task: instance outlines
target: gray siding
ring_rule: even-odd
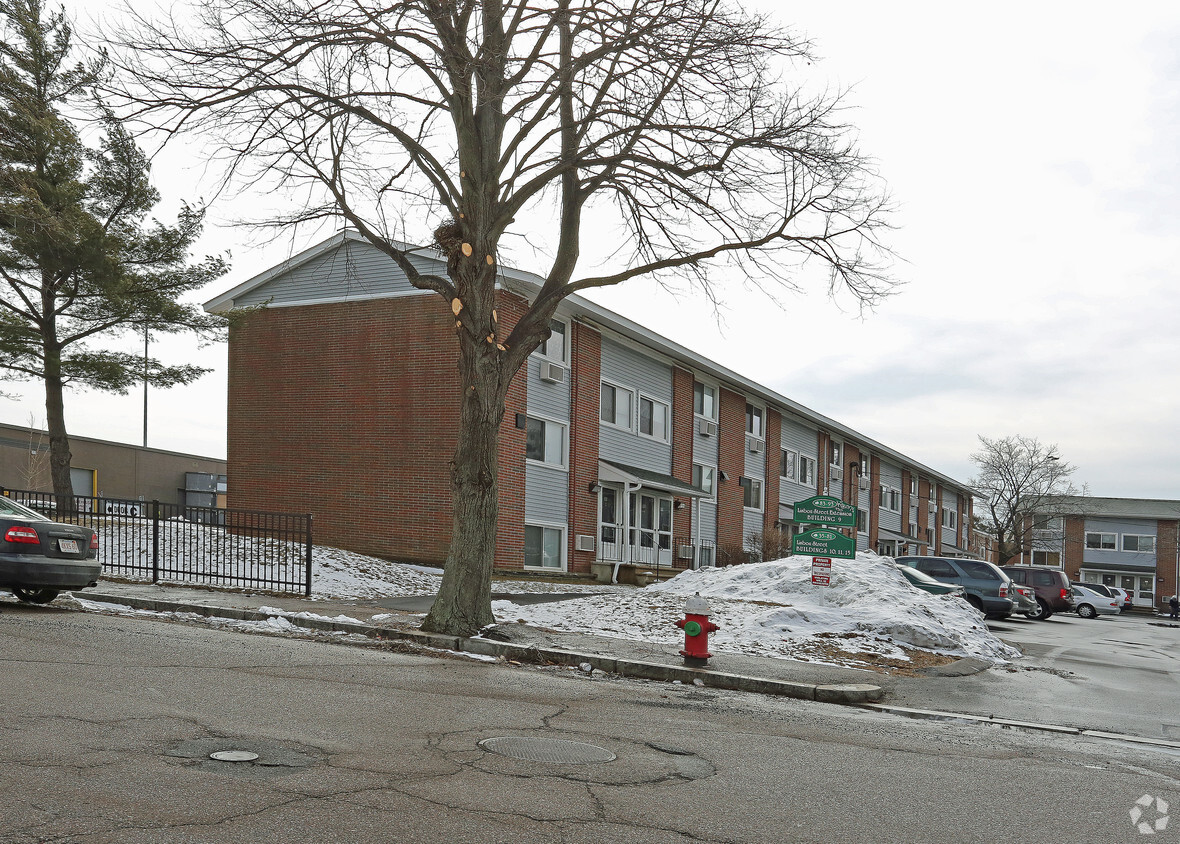
[[[530,357],[526,363],[527,369],[527,413],[568,423],[570,412],[570,402],[571,394],[568,367],[566,369],[566,379],[561,383],[555,384],[544,381],[539,377],[539,371],[543,358],[535,355]]]
[[[780,448],[796,452],[817,461],[818,433],[816,429],[808,428],[796,421],[784,415],[782,419]],[[806,486],[798,482],[798,465],[797,463],[795,480],[779,478],[780,504],[790,504],[813,497],[816,493],[814,486]],[[776,459],[781,459],[781,455],[775,454]],[[777,476],[778,469],[773,473]]]
[[[259,305],[269,301],[277,305],[311,300],[359,298],[417,293],[432,295],[415,289],[394,261],[371,245],[353,242],[347,242],[339,247],[283,274],[234,300],[236,307]],[[445,272],[445,265],[425,258],[414,260],[424,272]]]
[[[1093,566],[1106,566],[1114,568],[1125,565],[1136,566],[1156,566],[1156,557],[1155,553],[1127,552],[1122,551],[1122,535],[1129,534],[1157,536],[1157,520],[1145,520],[1086,519],[1085,524],[1085,532],[1117,533],[1116,550],[1091,549],[1083,547],[1083,564]]]
[[[602,380],[634,392],[632,411],[632,427],[630,431],[604,424],[600,425],[600,456],[604,459],[653,471],[672,474],[672,442],[663,442],[637,434],[638,401],[641,394],[669,405],[669,422],[671,426],[672,370],[670,365],[649,357],[634,349],[606,337],[602,338]]]
[[[743,546],[747,543],[752,534],[761,534],[763,530],[763,513],[743,509]]]
[[[699,505],[698,514],[697,537],[701,540],[716,543],[717,537],[717,507],[716,502],[702,499]]]
[[[525,471],[525,522],[543,522],[564,525],[568,524],[568,497],[569,477],[568,472],[528,462]]]
[[[902,523],[902,512],[887,510],[883,507],[878,507],[879,526],[883,529],[899,533],[906,533]],[[895,488],[900,494],[902,477],[900,467],[880,462],[880,484]]]

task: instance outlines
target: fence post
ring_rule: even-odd
[[[305,561],[306,566],[305,583],[305,596],[310,597],[312,590],[312,552],[313,546],[312,523],[313,518],[311,513],[306,515],[306,538]]]
[[[159,525],[160,509],[158,500],[152,500],[152,583],[159,583]]]

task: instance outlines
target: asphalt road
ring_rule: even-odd
[[[977,715],[988,715],[1086,729],[1091,729],[1180,742],[1180,627],[1154,617],[1129,614],[1087,620],[1062,612],[1041,623],[1020,619],[988,623],[992,632],[1021,649],[1026,657],[1010,669],[993,669],[973,676],[948,679],[932,678],[889,686],[889,702],[916,707],[934,708]]]
[[[0,604],[0,842],[560,842],[1142,841],[1128,812],[1147,795],[1141,823],[1159,817],[1158,797],[1180,807],[1179,755],[1091,739],[901,718],[857,709],[682,686],[584,676],[575,671],[497,665],[298,639],[244,634],[197,625]],[[539,739],[545,752],[613,754],[613,761],[526,761],[479,745],[486,738]],[[230,748],[259,754],[254,762],[215,762],[208,754]]]

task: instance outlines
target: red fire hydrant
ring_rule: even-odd
[[[685,646],[680,652],[687,666],[701,668],[706,667],[708,658],[712,655],[708,652],[708,633],[719,630],[719,626],[709,621],[711,610],[706,600],[697,593],[687,600],[685,607],[685,618],[674,623],[685,631]]]

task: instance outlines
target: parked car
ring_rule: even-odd
[[[966,600],[987,616],[1000,619],[1008,617],[1014,610],[1015,604],[1009,594],[1012,582],[996,565],[980,560],[961,558],[916,556],[903,556],[895,558],[896,563],[916,569],[941,582],[961,585],[966,593]]]
[[[1093,618],[1099,615],[1117,615],[1121,610],[1121,600],[1115,598],[1108,594],[1097,591],[1093,587],[1100,584],[1073,584],[1071,588],[1074,597],[1077,614],[1083,618]]]
[[[1026,586],[1013,582],[1010,587],[1009,594],[1015,605],[1014,612],[1022,614],[1030,618],[1039,612],[1039,605],[1036,600],[1034,589],[1030,586]]]
[[[897,568],[912,586],[935,595],[950,595],[956,597],[965,598],[965,591],[962,586],[943,583],[914,568],[898,564]]]
[[[1117,591],[1118,595],[1122,602],[1121,611],[1124,612],[1130,611],[1133,607],[1133,596],[1131,592],[1120,587],[1108,587],[1113,591]]]
[[[1022,565],[1001,566],[1004,572],[1016,584],[1032,587],[1038,605],[1037,609],[1026,613],[1028,618],[1038,620],[1046,620],[1057,612],[1072,611],[1074,608],[1070,582],[1064,572],[1056,568]]]
[[[96,585],[102,566],[96,560],[98,548],[97,534],[89,528],[55,521],[6,497],[0,496],[0,588],[11,590],[19,600],[31,603],[49,603],[64,589],[76,589]]]

